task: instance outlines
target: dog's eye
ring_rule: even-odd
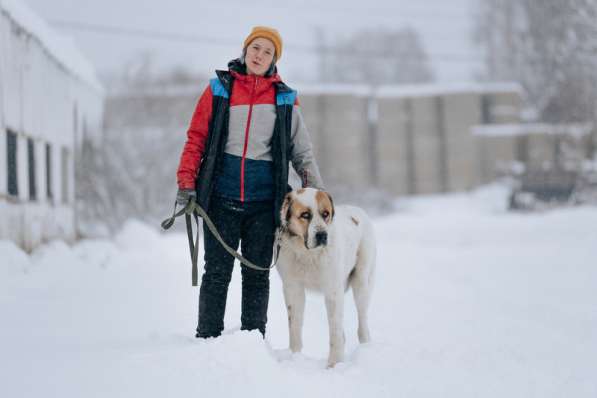
[[[327,217],[328,219],[329,213],[328,211],[324,211],[323,213],[322,211],[322,216],[325,220]]]
[[[311,214],[308,212],[304,212],[299,216],[304,219],[309,220],[311,219]]]

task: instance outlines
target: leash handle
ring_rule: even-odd
[[[197,215],[193,214],[197,226],[195,243],[193,246],[192,225],[190,214],[185,213],[185,219],[187,227],[187,232],[189,247],[191,255],[192,269],[192,286],[198,286],[198,272],[197,263],[198,259],[199,237],[199,223]]]
[[[189,248],[192,265],[192,286],[198,286],[198,271],[197,266],[199,242],[199,223],[197,215],[193,212],[192,199],[190,199],[184,207],[177,213],[176,208],[178,203],[175,200],[173,213],[172,217],[166,219],[161,223],[161,227],[165,230],[169,229],[174,223],[176,218],[184,214],[186,223]],[[191,214],[194,216],[197,228],[196,232],[195,243],[193,241]]]

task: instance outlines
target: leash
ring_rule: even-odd
[[[226,251],[240,261],[240,263],[250,268],[260,271],[269,271],[276,265],[279,253],[279,248],[280,234],[276,229],[274,251],[274,263],[269,267],[265,268],[256,265],[241,255],[224,241],[219,232],[210,218],[202,207],[196,203],[194,199],[190,199],[184,208],[177,213],[176,210],[177,202],[175,201],[173,214],[171,218],[166,219],[161,223],[161,227],[165,230],[169,229],[173,225],[176,218],[184,214],[187,228],[187,233],[192,265],[192,286],[197,286],[198,276],[197,262],[199,242],[199,224],[198,215],[202,218],[207,225],[209,230],[216,238]],[[196,223],[196,237],[193,243],[193,236],[191,214],[194,218]]]

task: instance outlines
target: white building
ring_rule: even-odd
[[[32,249],[41,242],[56,238],[72,240],[76,235],[74,152],[84,140],[100,141],[101,137],[104,92],[91,65],[74,47],[70,41],[57,34],[19,0],[0,0],[0,239],[9,239],[26,249]]]

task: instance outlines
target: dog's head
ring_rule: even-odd
[[[331,196],[326,192],[311,188],[305,188],[290,192],[285,196],[280,215],[283,234],[284,232],[291,238],[302,240],[307,250],[328,246],[328,228],[332,223],[334,216],[334,205]]]

